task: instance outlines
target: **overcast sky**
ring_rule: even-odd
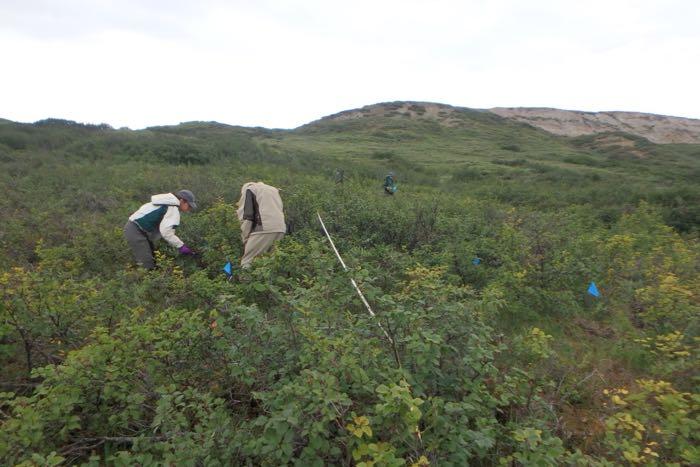
[[[0,118],[28,122],[50,117],[136,129],[193,120],[217,121],[234,125],[293,128],[326,115],[379,102],[399,100],[428,101],[473,108],[510,107],[548,107],[592,111],[621,110],[700,118],[700,1],[696,0],[500,0],[411,0],[193,1],[163,0],[0,0]]]

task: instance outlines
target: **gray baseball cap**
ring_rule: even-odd
[[[184,189],[177,192],[176,191],[176,196],[187,201],[187,202],[191,207],[191,208],[196,210],[197,209],[197,205],[196,203],[194,194],[189,190]]]

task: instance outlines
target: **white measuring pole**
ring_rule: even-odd
[[[357,292],[361,300],[365,306],[371,316],[376,319],[378,325],[392,345],[394,344],[392,339],[382,325],[371,308],[369,304],[353,278],[350,278],[351,283]],[[333,240],[328,232],[324,223],[319,213],[317,211],[317,215],[323,229],[333,249],[343,268],[347,273],[348,269],[334,244]]]

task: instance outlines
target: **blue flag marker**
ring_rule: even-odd
[[[587,292],[591,295],[595,297],[600,297],[600,294],[594,282],[591,282],[588,288]]]
[[[479,265],[481,261],[481,259],[477,257],[473,259],[472,262],[473,265]]]
[[[232,274],[232,266],[230,262],[227,262],[225,266],[224,265],[223,270],[227,275],[231,276]]]

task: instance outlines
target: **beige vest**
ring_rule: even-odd
[[[243,213],[246,195],[246,191],[250,190],[255,197],[258,207],[261,221],[260,225],[256,225],[251,235],[259,233],[269,233],[286,232],[286,225],[283,210],[283,204],[277,188],[268,185],[261,182],[250,182],[243,185],[241,192],[241,198],[238,204],[237,214],[240,221],[243,222]]]

